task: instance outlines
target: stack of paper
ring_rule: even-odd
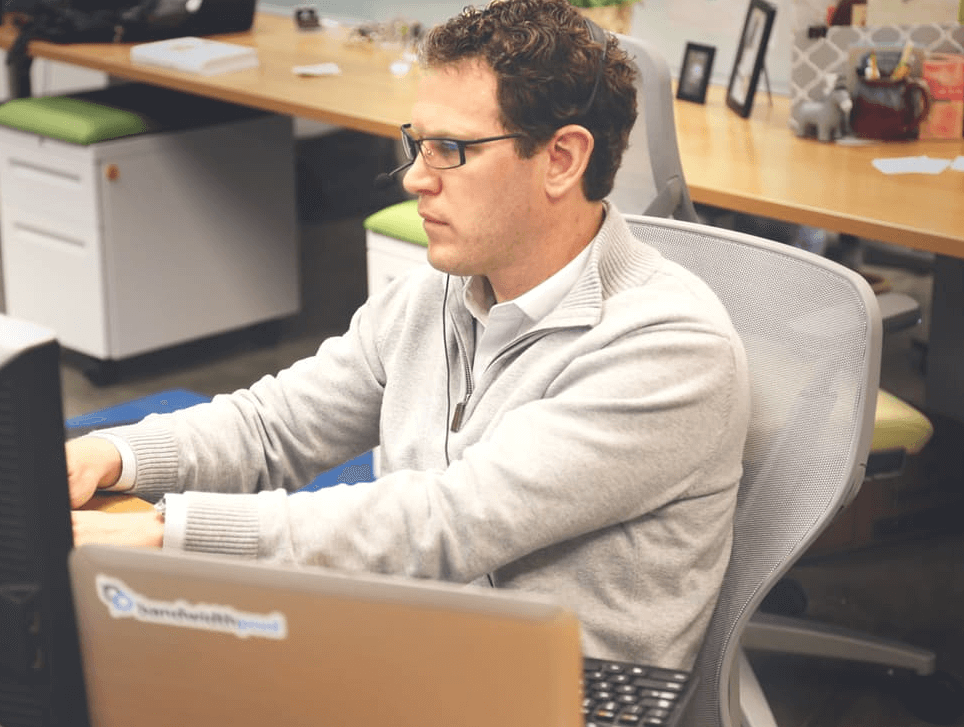
[[[909,157],[881,158],[872,160],[873,167],[886,174],[902,174],[906,173],[939,174],[949,168],[956,171],[964,171],[964,156],[960,156],[953,160],[928,157],[927,155]]]
[[[132,63],[159,66],[202,75],[211,75],[242,70],[259,66],[256,48],[196,37],[189,36],[136,45],[131,48],[130,57]]]

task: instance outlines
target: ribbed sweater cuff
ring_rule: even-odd
[[[259,530],[259,515],[257,507],[257,498],[247,494],[232,494],[189,492],[170,497],[178,501],[178,505],[186,508],[185,528],[182,540],[184,550],[256,558],[258,554]]]
[[[177,480],[179,457],[173,436],[167,429],[146,422],[138,425],[107,430],[125,440],[133,452],[136,464],[136,473],[132,493],[149,501],[156,501],[164,494],[172,490]]]

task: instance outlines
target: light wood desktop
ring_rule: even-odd
[[[725,105],[723,88],[711,88],[705,105],[679,101],[675,105],[679,145],[686,179],[693,201],[936,253],[934,316],[931,322],[927,388],[929,406],[964,420],[964,326],[958,313],[964,304],[964,172],[946,171],[937,175],[883,175],[871,165],[873,158],[925,155],[948,158],[964,155],[964,140],[922,142],[880,143],[864,146],[846,146],[796,138],[788,128],[789,99],[774,96],[772,107],[760,92],[749,120],[740,118]],[[322,31],[298,31],[291,17],[258,12],[252,31],[217,38],[258,48],[260,68],[207,77],[129,63],[129,44],[57,44],[35,41],[28,46],[31,55],[100,70],[118,78],[141,81],[396,139],[399,125],[407,121],[416,90],[417,70],[397,79],[388,69],[401,53],[364,43],[347,43],[341,35]],[[292,67],[335,61],[342,75],[312,78],[295,76]],[[16,33],[10,26],[0,27],[0,48],[10,48]]]
[[[677,100],[675,110],[682,163],[688,187],[695,201],[725,208],[955,257],[964,257],[964,174],[949,170],[937,175],[885,175],[872,166],[873,159],[922,155],[951,159],[964,154],[964,139],[945,141],[881,142],[850,146],[797,138],[788,127],[790,105],[788,97],[774,96],[770,107],[765,94],[758,93],[750,119],[742,119],[725,105],[725,89],[712,87],[705,106]]]
[[[250,32],[214,36],[218,40],[256,47],[260,62],[259,68],[212,76],[205,76],[131,63],[129,57],[130,43],[59,44],[32,40],[28,50],[32,56],[76,65],[105,72],[114,77],[148,83],[297,117],[307,118],[393,138],[399,137],[399,125],[406,122],[415,93],[416,73],[398,79],[390,73],[390,65],[401,57],[400,49],[383,49],[371,43],[346,43],[343,34],[324,31],[298,31],[291,17],[259,12]],[[320,77],[302,77],[292,72],[293,67],[335,62],[341,69],[341,75]],[[6,22],[0,29],[0,48],[9,49],[17,32]]]
[[[83,510],[94,510],[113,513],[138,512],[151,510],[153,506],[146,501],[135,496],[121,493],[96,493],[90,500],[78,509]]]

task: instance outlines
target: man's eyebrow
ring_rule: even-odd
[[[433,139],[450,139],[455,141],[468,140],[480,138],[481,134],[470,132],[472,131],[456,132],[449,129],[434,130],[430,132],[426,132],[421,128],[412,123],[408,131],[413,138],[418,139],[430,138]]]
[[[426,133],[420,128],[413,125],[410,129],[410,133],[416,138],[431,138],[458,139],[459,136],[445,130]]]

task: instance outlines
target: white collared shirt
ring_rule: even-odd
[[[463,291],[464,304],[475,319],[476,337],[475,355],[473,363],[473,377],[477,380],[502,349],[519,336],[530,330],[551,312],[563,299],[579,278],[586,266],[591,245],[587,245],[573,260],[546,280],[514,299],[500,303],[495,303],[493,291],[485,277],[473,277]]]

